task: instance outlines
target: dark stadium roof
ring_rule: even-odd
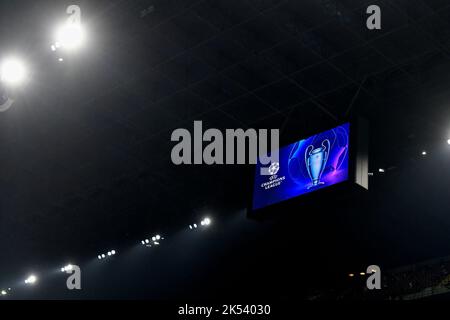
[[[0,282],[8,275],[21,275],[34,265],[94,257],[104,248],[140,241],[142,236],[154,231],[164,232],[183,228],[206,213],[222,220],[246,206],[244,175],[247,168],[235,166],[175,166],[170,162],[171,132],[177,128],[192,128],[194,120],[202,120],[206,127],[225,128],[281,128],[283,142],[302,137],[302,133],[339,124],[356,115],[366,116],[371,122],[371,170],[388,169],[383,178],[375,174],[372,185],[379,190],[372,200],[373,210],[367,221],[384,242],[392,245],[392,251],[409,260],[416,259],[408,234],[398,234],[397,225],[406,224],[419,235],[419,258],[450,253],[447,228],[450,224],[448,216],[448,173],[433,172],[449,163],[443,159],[423,164],[420,155],[423,149],[440,151],[450,133],[449,85],[450,81],[450,4],[443,0],[340,1],[324,0],[134,0],[77,1],[83,11],[83,20],[89,31],[89,45],[82,53],[67,56],[61,65],[50,50],[52,28],[63,15],[70,1],[6,1],[0,3],[0,54],[23,51],[33,73],[31,82],[18,94],[14,108],[0,115]],[[378,4],[382,9],[382,30],[370,31],[365,27],[368,4]],[[426,243],[424,220],[434,226],[442,241],[433,238]],[[434,200],[432,207],[418,202],[425,194]],[[424,187],[408,185],[419,174]],[[387,219],[382,223],[373,222],[382,215]],[[430,174],[435,184],[426,179]]]

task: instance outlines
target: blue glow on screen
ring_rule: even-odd
[[[272,176],[262,175],[260,173],[261,164],[256,165],[255,181],[253,195],[253,209],[258,209],[295,197],[337,184],[348,180],[349,162],[349,134],[350,126],[348,123],[330,130],[320,133],[287,146],[280,149],[279,160],[279,164],[271,164],[271,170]]]

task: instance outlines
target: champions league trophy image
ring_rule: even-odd
[[[321,182],[320,179],[325,168],[327,163],[331,147],[329,139],[325,139],[322,143],[322,147],[316,148],[312,145],[308,146],[305,152],[305,162],[308,173],[310,178],[313,184],[307,188],[310,189],[324,184],[324,182]]]

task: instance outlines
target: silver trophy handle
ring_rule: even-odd
[[[327,163],[329,157],[331,146],[330,141],[327,139],[326,139],[322,142],[322,146],[324,149],[325,153],[325,157],[323,165],[323,170],[325,170],[325,167]]]
[[[311,180],[313,179],[311,175],[309,164],[309,154],[314,148],[314,146],[313,145],[309,145],[305,151],[305,162],[308,174]]]

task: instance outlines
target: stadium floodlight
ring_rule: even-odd
[[[354,277],[354,275],[355,274],[351,273],[350,272],[349,277]]]
[[[159,241],[161,238],[161,236],[160,235],[156,235],[155,238],[155,239]]]
[[[107,255],[110,256],[113,254],[110,252],[108,252]]]
[[[385,169],[381,168],[378,170],[380,173],[384,173],[385,171]]]
[[[111,252],[112,255],[115,255],[116,253],[115,249],[114,251],[113,249]]]
[[[56,48],[60,48],[70,50],[78,49],[84,44],[85,40],[85,31],[82,25],[78,23],[73,23],[67,22],[57,29],[55,39],[56,37],[56,41],[54,45]]]
[[[0,80],[7,85],[14,86],[21,84],[25,80],[26,76],[26,69],[24,64],[21,60],[17,58],[12,57],[6,59],[1,63],[0,70]]]
[[[360,275],[363,276],[366,274],[363,272],[361,272]]]
[[[30,275],[25,281],[26,284],[28,284],[32,285],[36,283],[37,281],[37,277],[34,275]]]
[[[98,255],[98,259],[101,260],[102,258],[102,256],[100,255]]]
[[[208,218],[204,218],[203,221],[202,220],[204,226],[209,226],[211,223],[211,219],[207,217]]]
[[[145,242],[147,244],[151,243],[150,242],[149,239],[146,239]]]
[[[198,227],[197,224],[193,224],[193,227],[196,228]]]
[[[152,237],[152,240],[153,242],[156,241],[156,237]]]
[[[422,155],[425,156],[427,155],[427,152],[426,151],[422,151]]]
[[[7,291],[6,290],[2,290],[1,293],[1,295],[5,296],[6,294],[7,296]]]
[[[450,139],[448,139],[447,142],[448,145],[450,145]]]
[[[192,224],[191,226],[190,224],[189,227],[192,231],[193,227]]]
[[[107,257],[105,256],[107,255],[103,254],[101,256],[103,259]]]

